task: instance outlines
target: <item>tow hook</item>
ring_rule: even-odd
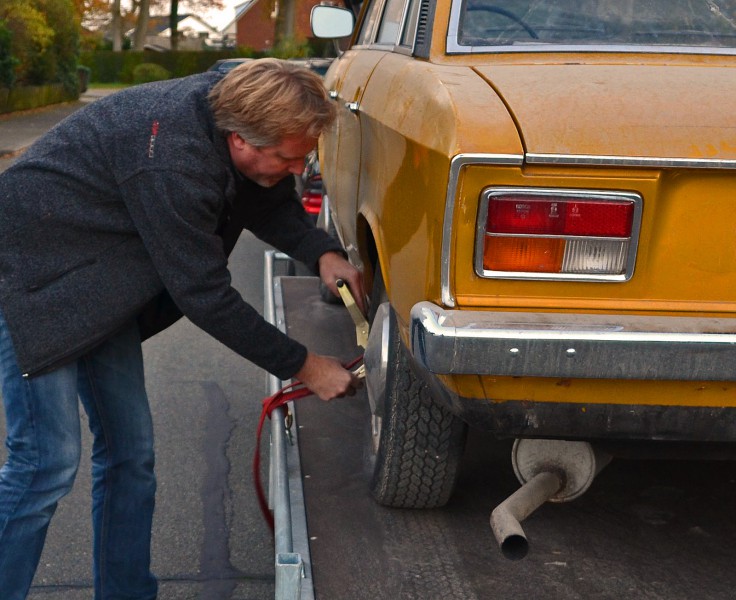
[[[611,456],[596,449],[589,442],[540,439],[516,439],[512,449],[512,464],[516,475],[523,486],[493,510],[490,517],[490,526],[504,556],[512,560],[520,560],[528,554],[529,544],[520,523],[546,502],[566,502],[578,498],[588,489],[597,475],[611,460]]]

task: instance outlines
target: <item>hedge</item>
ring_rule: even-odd
[[[0,114],[30,109],[58,103],[76,100],[78,97],[78,93],[72,92],[65,86],[61,83],[33,86],[17,86],[10,88],[4,87],[0,87]]]
[[[78,62],[90,69],[90,81],[96,83],[132,83],[134,69],[139,65],[145,63],[151,63],[159,65],[171,73],[171,77],[180,77],[205,71],[219,59],[237,57],[256,57],[255,51],[195,51],[161,52],[145,51],[141,52],[131,51],[120,52],[106,51],[82,52]]]
[[[166,69],[160,65],[153,63],[142,63],[134,68],[133,73],[133,82],[135,85],[144,83],[165,80],[171,78],[171,73]]]

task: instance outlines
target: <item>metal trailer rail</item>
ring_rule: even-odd
[[[282,406],[272,413],[269,470],[269,505],[274,514],[275,572],[275,600],[313,600],[314,596],[301,469],[296,428],[293,423],[287,432],[285,420],[288,414],[294,415],[293,403],[289,402],[287,410]],[[280,279],[274,275],[277,263],[292,264],[292,259],[287,255],[271,249],[264,252],[264,317],[286,334],[286,329]],[[267,380],[268,394],[272,395],[289,383],[269,374]]]

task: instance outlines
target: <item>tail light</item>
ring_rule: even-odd
[[[323,189],[322,188],[322,180],[320,175],[313,175],[306,181],[301,197],[301,201],[304,208],[307,213],[313,215],[318,215],[321,209]]]
[[[633,272],[641,213],[642,197],[629,193],[567,190],[492,188],[483,193],[481,205],[476,253],[476,272],[483,277],[530,278],[624,281],[629,279]]]

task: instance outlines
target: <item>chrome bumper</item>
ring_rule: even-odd
[[[736,319],[604,315],[447,310],[429,302],[419,302],[411,310],[411,343],[413,356],[429,371],[436,374],[470,374],[496,376],[517,376],[575,378],[721,381],[736,381]]]

